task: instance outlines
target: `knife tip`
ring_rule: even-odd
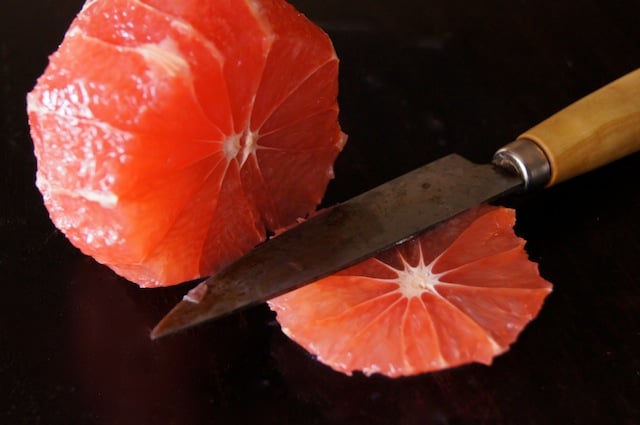
[[[167,336],[177,332],[190,326],[189,322],[182,321],[180,313],[182,305],[182,302],[177,305],[166,315],[161,319],[151,331],[149,335],[151,340],[156,340]]]
[[[150,332],[149,336],[151,340],[156,340],[167,336],[178,331],[178,329],[166,324],[164,320],[160,321]]]
[[[153,341],[163,337],[167,335],[167,334],[157,327],[156,327],[150,332],[149,337],[152,341]]]
[[[208,319],[207,315],[197,308],[197,303],[190,301],[182,300],[167,314],[162,318],[152,330],[149,335],[151,340],[156,340],[181,331],[194,326]]]

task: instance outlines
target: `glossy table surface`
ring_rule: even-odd
[[[472,365],[410,378],[343,376],[320,364],[282,334],[267,306],[256,307],[165,340],[150,342],[148,332],[187,289],[183,287],[143,291],[77,251],[51,224],[34,184],[35,162],[24,109],[25,93],[30,90],[81,4],[81,0],[2,0],[0,11],[0,424],[635,424],[640,423],[640,204],[639,154],[550,189],[504,201],[518,210],[517,232],[528,241],[527,251],[555,287],[541,312],[508,353],[496,359],[492,366]],[[330,34],[341,59],[341,123],[351,138],[335,167],[336,176],[326,195],[325,205],[338,202],[448,153],[457,152],[475,161],[489,161],[494,150],[557,110],[602,85],[640,66],[639,1],[565,0],[516,1],[402,0],[298,0],[293,3]]]

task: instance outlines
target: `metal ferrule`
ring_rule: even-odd
[[[506,169],[519,175],[523,180],[525,190],[546,185],[550,181],[551,173],[550,163],[544,151],[534,142],[528,139],[519,139],[506,145],[498,150],[494,155],[492,162],[496,165]]]

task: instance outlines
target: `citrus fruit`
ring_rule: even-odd
[[[38,167],[36,182],[54,224],[80,249],[140,286],[170,285],[211,274],[260,243],[271,232],[289,225],[316,208],[332,175],[332,165],[346,140],[338,124],[337,89],[338,59],[328,35],[283,0],[88,0],[70,27],[59,49],[50,57],[50,63],[26,101]]]
[[[368,375],[378,373],[390,376],[406,376],[474,362],[490,364],[494,357],[506,351],[522,330],[538,313],[545,298],[551,292],[551,284],[539,276],[537,264],[529,260],[524,248],[525,241],[514,234],[515,214],[511,209],[484,205],[468,211],[441,224],[424,234],[339,273],[269,301],[285,334],[335,370],[348,374],[358,370]]]

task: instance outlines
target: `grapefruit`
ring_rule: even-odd
[[[265,239],[268,233],[290,225],[316,208],[332,175],[332,164],[346,141],[338,123],[337,90],[338,59],[328,36],[286,2],[279,0],[88,0],[70,27],[59,49],[50,58],[50,63],[26,101],[38,167],[36,182],[54,224],[81,250],[140,286],[170,285],[212,274]]]
[[[551,284],[539,276],[537,264],[529,260],[524,248],[525,241],[514,234],[515,214],[511,209],[484,205],[468,211],[441,224],[424,234],[339,273],[269,301],[285,334],[333,369],[348,374],[358,370],[368,375],[378,373],[393,377],[419,374],[473,362],[491,364],[494,357],[506,351],[526,325],[538,314],[545,298],[551,292]]]

